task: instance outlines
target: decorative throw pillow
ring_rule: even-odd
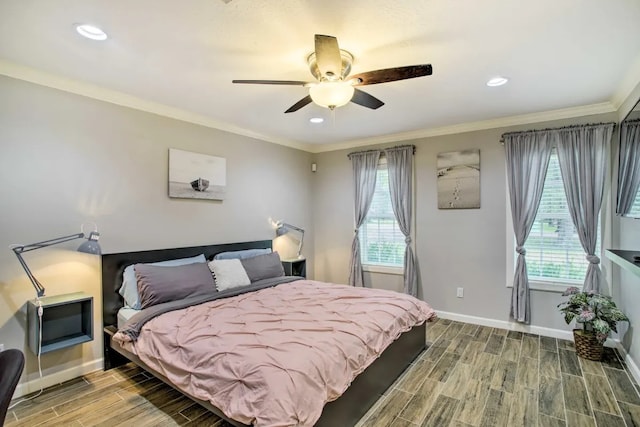
[[[129,265],[124,269],[122,286],[119,290],[120,295],[123,296],[126,306],[140,311],[141,307],[138,292],[138,287],[134,269],[134,265]],[[206,263],[206,259],[204,253],[193,257],[176,259],[163,261],[147,264],[145,265],[160,266],[176,266],[197,263]]]
[[[205,263],[196,263],[178,266],[156,266],[141,264],[136,264],[134,268],[137,280],[141,307],[143,309],[158,304],[200,295],[215,293],[215,285],[210,271]]]
[[[274,252],[269,254],[259,255],[251,258],[241,259],[240,261],[252,283],[264,279],[285,276],[284,271],[278,252]]]
[[[208,265],[215,279],[216,290],[221,291],[249,285],[251,282],[243,266],[239,259],[229,259],[217,260],[213,259]]]

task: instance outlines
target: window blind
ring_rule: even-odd
[[[398,226],[391,204],[388,170],[385,162],[381,162],[377,172],[376,186],[371,206],[364,222],[360,230],[360,239],[362,258],[362,263],[366,265],[374,265],[396,267],[404,267],[405,238]]]
[[[634,217],[640,217],[640,191],[638,191],[635,198],[634,202],[630,210],[628,215]]]
[[[588,263],[585,258],[585,254],[570,215],[564,190],[557,154],[554,149],[551,156],[544,185],[540,206],[530,234],[525,244],[528,275],[530,280],[576,283],[584,281]]]

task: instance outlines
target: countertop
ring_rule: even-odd
[[[635,274],[640,277],[640,262],[634,262],[634,256],[640,256],[640,251],[627,250],[613,249],[607,249],[605,252],[606,257],[623,268]]]

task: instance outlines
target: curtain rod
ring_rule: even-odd
[[[504,143],[505,137],[524,134],[539,133],[553,131],[558,131],[574,129],[583,128],[587,128],[604,127],[611,126],[615,127],[616,123],[614,122],[609,122],[605,123],[581,124],[574,125],[570,125],[557,128],[547,128],[535,130],[520,131],[503,133],[499,142]]]
[[[375,149],[352,152],[347,155],[348,158],[351,158],[352,155],[368,153],[373,152],[381,152],[381,153],[388,150],[396,150],[403,149],[409,147],[413,148],[413,154],[415,154],[416,150],[416,146],[414,145],[399,145],[397,146],[391,147],[383,149]]]

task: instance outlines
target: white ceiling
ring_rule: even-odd
[[[640,0],[547,0],[525,1],[503,0],[306,0],[181,0],[0,0],[0,62],[14,74],[39,72],[87,88],[103,87],[112,98],[116,92],[133,96],[142,104],[165,107],[221,127],[291,145],[346,143],[405,135],[431,129],[596,104],[600,109],[614,111],[640,80]],[[308,93],[300,86],[232,85],[231,79],[312,80],[305,59],[313,49],[313,34],[336,35],[341,47],[355,55],[352,74],[382,68],[427,63],[433,64],[433,76],[361,87],[387,104],[375,111],[353,104],[330,111],[312,104],[295,113],[284,115],[285,110]],[[102,27],[111,37],[103,43],[82,39],[74,30],[74,23],[90,23]],[[507,86],[489,88],[484,83],[497,74],[511,78]],[[317,116],[327,119],[320,125],[309,124],[309,118]]]

